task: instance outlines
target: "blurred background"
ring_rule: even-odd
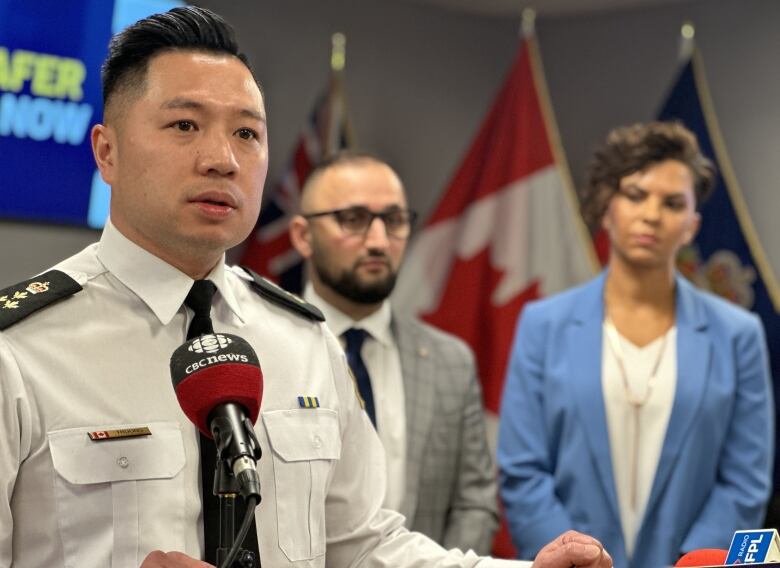
[[[773,0],[540,0],[534,3],[511,0],[274,0],[218,2],[213,0],[197,3],[220,13],[235,26],[243,50],[247,52],[265,89],[271,157],[266,193],[284,171],[294,145],[319,95],[327,88],[332,34],[339,31],[346,35],[345,95],[358,147],[389,159],[406,183],[411,203],[425,219],[458,166],[516,55],[522,8],[532,6],[537,10],[536,33],[562,143],[573,178],[578,183],[592,149],[614,125],[654,118],[677,72],[681,23],[693,21],[722,134],[755,226],[775,273],[780,269],[780,223],[776,222],[778,161],[773,155],[780,145],[780,76],[775,69],[780,47],[780,3]],[[73,188],[62,186],[63,172],[74,159],[59,163],[46,159],[46,148],[55,142],[20,140],[4,131],[0,123],[0,224],[0,287],[31,276],[98,238],[98,232],[74,221],[43,223],[13,208],[23,194],[40,193],[31,182],[40,180],[66,200]],[[62,3],[38,0],[24,3],[0,0],[0,44],[16,50],[26,31],[8,21],[22,3],[31,14],[30,27],[53,26],[69,37],[83,37],[96,27],[84,14],[109,2],[78,0],[66,3],[75,23],[51,15],[62,10]],[[20,165],[8,146],[24,141],[28,163]],[[155,11],[171,3],[135,0],[144,10]],[[95,32],[95,49],[104,49],[109,35]],[[75,151],[89,160],[88,138]],[[99,118],[99,98],[94,101],[93,121]],[[25,48],[46,52],[47,38],[42,45]],[[12,90],[0,81],[0,96]],[[91,68],[85,83],[98,80]],[[89,179],[79,190],[89,194]]]
[[[780,272],[780,224],[777,220],[780,136],[780,73],[776,72],[780,48],[780,3],[776,0],[469,0],[236,0],[229,2],[202,0],[195,3],[220,13],[235,27],[242,50],[247,53],[262,84],[269,121],[270,165],[264,200],[269,201],[281,178],[289,179],[295,149],[318,104],[331,85],[332,35],[340,31],[346,39],[346,64],[340,75],[340,114],[349,116],[354,146],[388,160],[404,179],[411,207],[419,211],[423,225],[444,194],[510,70],[520,47],[521,14],[526,7],[536,10],[535,33],[564,155],[557,166],[579,186],[590,154],[614,126],[656,118],[680,70],[681,25],[692,22],[727,156],[747,208],[745,220],[767,255],[763,279],[769,278],[774,304],[765,297],[763,318],[768,331],[775,377],[780,373],[780,293],[771,274]],[[177,0],[30,0],[0,0],[0,289],[34,275],[97,240],[107,210],[108,190],[95,174],[89,143],[89,127],[101,118],[99,71],[110,35],[140,17],[183,3]],[[469,329],[460,334],[477,350],[487,409],[495,414],[504,377],[503,359],[481,353],[467,333],[483,333]],[[537,219],[548,241],[572,239],[558,231],[564,217]],[[422,297],[413,267],[404,272],[413,282],[405,288]],[[463,298],[457,294],[456,317],[462,324]],[[232,261],[243,259],[244,245],[229,253]],[[478,318],[489,319],[478,303],[472,303]],[[735,226],[735,220],[716,217],[709,221]],[[780,498],[770,508],[780,519]],[[446,322],[428,319],[456,333]],[[424,276],[431,264],[419,261]],[[506,319],[511,326],[519,307]],[[530,227],[533,217],[517,222]]]

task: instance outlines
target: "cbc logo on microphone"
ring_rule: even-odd
[[[188,346],[188,350],[195,353],[201,354],[205,353],[212,354],[226,348],[232,341],[230,338],[220,334],[207,334],[196,339]]]

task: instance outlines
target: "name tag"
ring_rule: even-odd
[[[148,436],[152,434],[148,427],[144,426],[145,427],[140,427],[120,429],[89,432],[87,433],[91,441],[101,441]]]

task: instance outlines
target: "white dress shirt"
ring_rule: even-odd
[[[602,386],[617,497],[627,555],[631,557],[654,480],[673,404],[676,385],[676,327],[672,328],[662,337],[641,348],[617,333],[623,357],[629,387],[638,400],[642,400],[645,395],[649,378],[657,361],[661,357],[656,375],[657,381],[645,404],[639,408],[639,444],[637,457],[636,508],[631,505],[632,482],[631,464],[637,432],[635,427],[634,408],[628,401],[618,361],[609,340],[607,328],[609,324],[605,321],[603,329],[602,368]]]
[[[178,550],[199,558],[203,550],[197,431],[181,411],[171,384],[168,362],[173,351],[184,342],[191,313],[182,304],[193,280],[125,238],[108,222],[100,241],[56,266],[83,286],[83,291],[43,308],[0,333],[0,565],[17,568],[88,567],[136,568],[153,549]],[[400,514],[381,508],[385,482],[384,453],[374,430],[358,403],[341,348],[326,327],[261,298],[250,288],[248,274],[219,263],[208,277],[218,287],[211,313],[215,330],[242,336],[257,351],[265,380],[261,412],[255,430],[264,454],[258,464],[263,502],[255,509],[262,566],[274,567],[419,566],[508,566],[512,564],[443,549],[422,535],[404,530]],[[146,426],[151,436],[94,442],[88,432]],[[318,408],[301,408],[298,396],[317,396]]]
[[[309,282],[304,291],[304,299],[319,308],[325,316],[327,325],[345,346],[342,334],[350,328],[364,329],[368,334],[362,348],[361,353],[370,377],[375,406],[378,434],[385,450],[387,462],[387,490],[384,502],[385,507],[399,511],[405,495],[406,459],[406,418],[403,377],[399,352],[391,327],[392,316],[390,303],[386,300],[379,310],[359,321],[355,321],[320,297]]]

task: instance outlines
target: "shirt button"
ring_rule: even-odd
[[[317,435],[316,434],[313,438],[313,443],[314,447],[319,449],[322,445],[322,441],[320,437]]]
[[[117,459],[117,465],[122,468],[127,468],[129,465],[129,460],[127,457],[123,456]]]

